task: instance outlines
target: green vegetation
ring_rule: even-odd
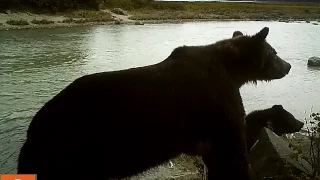
[[[67,18],[69,19],[65,19],[61,22],[64,23],[70,23],[74,22],[73,18]]]
[[[65,19],[61,22],[64,23],[74,23],[81,24],[89,22],[91,22],[87,19],[79,19],[67,18],[69,19]]]
[[[152,9],[157,9],[162,10],[166,9],[177,10],[183,10],[184,8],[184,3],[170,2],[156,2],[152,0],[108,0],[106,4],[104,5],[107,7],[118,7],[123,8],[127,10],[132,10],[145,8]]]
[[[21,26],[25,25],[29,25],[29,22],[25,20],[9,20],[5,22],[10,25],[17,25]]]
[[[89,19],[87,20],[93,22],[97,22],[112,21],[113,20],[110,14],[105,12],[99,11],[98,11],[80,10],[78,11],[74,11],[70,13],[67,14],[67,17],[72,18],[80,18]]]
[[[45,19],[37,20],[38,19],[34,19],[30,22],[34,24],[52,24],[55,22],[50,20]]]
[[[72,9],[87,9],[98,10],[102,0],[0,0],[0,9],[13,9],[11,8],[18,9],[24,9],[28,8],[37,9],[46,9],[50,11],[55,12],[64,11]]]
[[[113,21],[113,20],[110,14],[105,12],[99,11],[80,10],[76,11],[73,11],[69,13],[68,13],[65,15],[69,18],[63,20],[62,23],[76,23],[78,24],[90,22],[104,22]]]
[[[320,18],[320,5],[311,3],[257,3],[241,2],[243,3],[231,2],[226,3],[224,2],[156,2],[145,0],[109,0],[104,6],[110,8],[119,7],[129,11],[134,16],[130,19],[139,20],[156,20],[179,19],[236,19],[259,20],[278,20],[282,19],[289,20],[304,20],[313,19],[315,20]]]
[[[306,175],[304,175],[298,178],[299,177],[291,177],[288,179],[297,180],[320,180],[320,113],[311,113],[309,117],[305,119],[305,124],[307,128],[306,134],[307,133],[308,134],[307,139],[296,139],[294,138],[290,140],[290,146],[295,150],[294,154],[290,155],[290,157],[296,159],[299,163],[301,158],[309,162],[312,168],[313,173],[311,177]],[[289,177],[287,174],[285,177]]]
[[[310,115],[311,121],[308,122],[311,123],[312,127],[310,128],[308,128],[308,132],[310,139],[310,159],[310,163],[312,166],[314,173],[313,171],[313,176],[320,176],[320,113],[313,113]]]

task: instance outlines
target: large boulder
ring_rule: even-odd
[[[203,162],[201,158],[200,157],[190,156],[184,154],[172,159],[168,162],[166,162],[158,166],[151,168],[148,170],[130,177],[119,179],[117,180],[203,180],[202,173],[203,166]]]
[[[127,16],[128,15],[126,11],[120,8],[115,8],[110,11],[112,12],[119,15],[123,15]]]
[[[285,174],[287,171],[295,175],[299,176],[302,174],[312,175],[312,168],[310,164],[299,155],[299,154],[289,147],[289,143],[280,137],[275,134],[274,132],[267,128],[263,128],[256,143],[252,148],[248,156],[248,160],[251,165],[256,177],[258,178],[269,177],[275,177],[280,174]]]
[[[307,65],[309,66],[320,67],[320,58],[315,56],[308,59],[308,64]]]

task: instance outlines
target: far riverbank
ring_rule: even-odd
[[[320,21],[320,4],[312,3],[264,3],[246,2],[242,3],[234,2],[154,2],[149,5],[137,8],[121,4],[102,4],[100,10],[96,11],[92,10],[77,10],[52,14],[34,13],[26,11],[6,10],[0,14],[0,30],[40,28],[50,28],[63,27],[84,26],[118,24],[132,24],[159,23],[178,23],[194,21],[277,21],[290,23],[291,22],[301,22],[312,23],[316,26]],[[111,10],[117,6],[125,10],[126,14],[122,15],[112,13]]]

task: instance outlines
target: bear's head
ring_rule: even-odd
[[[298,132],[301,130],[304,125],[304,123],[298,120],[289,112],[284,109],[282,105],[273,105],[271,109],[273,114],[267,122],[267,124],[266,126],[279,136],[286,134]]]
[[[276,50],[265,40],[269,32],[269,28],[265,27],[259,32],[251,36],[243,35],[243,33],[239,31],[235,31],[232,38],[220,41],[217,45],[218,49],[222,52],[224,66],[229,74],[231,74],[232,78],[241,86],[247,82],[255,82],[259,80],[270,81],[276,79],[280,79],[287,75],[291,69],[291,65],[287,62],[282,59],[278,56]]]

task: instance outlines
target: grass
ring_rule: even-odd
[[[50,20],[45,19],[37,20],[38,19],[34,19],[30,22],[34,24],[52,24],[55,22]]]
[[[5,22],[10,25],[17,25],[21,26],[25,25],[29,25],[29,22],[25,20],[9,20]]]
[[[99,11],[81,10],[77,10],[79,11],[74,11],[69,13],[66,15],[67,17],[75,19],[75,18],[86,19],[87,22],[104,22],[111,21],[113,20],[110,14],[105,12]],[[83,21],[82,19],[81,21]]]
[[[120,7],[130,11],[129,13],[133,15],[130,19],[139,20],[156,20],[179,19],[235,19],[258,20],[277,20],[281,19],[300,20],[316,20],[320,18],[320,4],[308,3],[258,3],[254,2],[250,3],[224,2],[152,2],[139,7],[136,5],[128,3],[124,0],[118,0],[111,3],[104,5],[109,8]]]
[[[95,18],[89,19],[89,21],[94,22],[104,22],[113,21],[113,20],[110,15],[110,18],[104,17]]]
[[[73,11],[63,15],[69,18],[63,20],[62,23],[74,23],[81,24],[91,22],[104,22],[113,21],[113,20],[110,14],[105,12],[99,11],[81,10],[76,10],[78,11]]]
[[[78,24],[92,22],[104,22],[113,21],[113,20],[110,14],[105,12],[99,11],[81,10],[77,10],[79,11],[75,11],[64,14],[64,15],[69,18],[63,20],[62,23],[76,23]]]
[[[67,18],[69,19],[65,19],[61,22],[64,23],[75,23],[80,24],[90,22],[86,19],[79,19]]]

